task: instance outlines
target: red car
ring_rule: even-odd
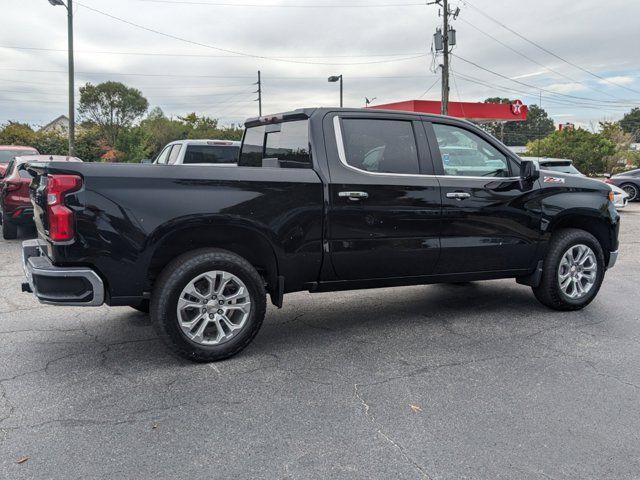
[[[33,209],[30,198],[29,187],[32,177],[25,167],[27,162],[46,162],[50,161],[61,162],[67,161],[74,162],[81,162],[81,160],[75,157],[39,155],[30,155],[26,156],[17,156],[7,164],[5,173],[0,182],[0,207],[2,222],[2,233],[4,239],[15,239],[17,235],[17,225],[26,224],[33,222]]]
[[[0,145],[0,177],[3,176],[7,168],[9,162],[17,156],[34,155],[38,155],[39,153],[36,149],[32,147],[9,145]]]

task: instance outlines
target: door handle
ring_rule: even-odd
[[[445,194],[447,198],[455,199],[459,201],[469,198],[471,196],[470,193],[466,192],[449,192]]]
[[[353,201],[357,201],[359,200],[368,198],[368,193],[363,191],[342,191],[338,193],[338,196],[344,198],[348,198]]]

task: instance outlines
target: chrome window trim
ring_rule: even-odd
[[[343,139],[340,121],[342,118],[336,115],[333,119],[335,137],[338,153],[338,157],[343,166],[351,170],[361,173],[374,176],[410,177],[438,178],[470,179],[473,180],[485,180],[490,181],[494,180],[511,181],[515,181],[520,179],[520,177],[491,177],[448,175],[414,174],[391,173],[385,172],[372,172],[360,169],[356,167],[349,165],[346,160],[346,152]],[[409,120],[400,120],[404,122]]]

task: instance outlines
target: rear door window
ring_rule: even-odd
[[[360,119],[344,118],[342,122],[343,138],[347,164],[360,170],[379,173],[412,174],[419,174],[419,164],[417,146],[412,122],[407,120],[369,119]]]
[[[226,164],[235,163],[238,161],[239,146],[201,145],[188,145],[185,154],[183,161],[183,164],[217,164],[222,163]]]

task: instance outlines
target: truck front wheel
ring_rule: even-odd
[[[578,229],[564,229],[558,231],[552,236],[548,251],[543,263],[542,279],[539,286],[532,288],[537,299],[545,305],[556,310],[566,311],[582,309],[594,299],[598,292],[604,277],[605,267],[605,261],[602,247],[596,238],[588,232]]]
[[[244,349],[255,337],[264,319],[266,307],[266,295],[263,280],[253,266],[240,256],[228,251],[217,249],[202,249],[181,256],[171,262],[160,275],[153,290],[150,309],[151,317],[159,335],[172,351],[183,357],[193,361],[206,362],[221,360],[232,356]]]

